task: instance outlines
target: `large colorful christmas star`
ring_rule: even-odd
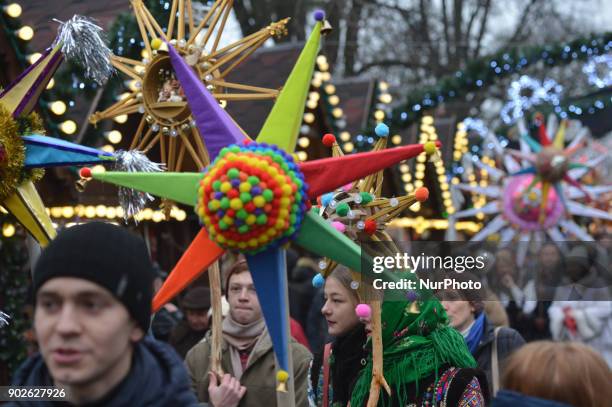
[[[255,142],[248,139],[205,87],[193,70],[170,45],[169,55],[178,79],[181,83],[212,161],[203,173],[162,173],[152,174],[107,172],[91,174],[93,178],[146,192],[194,207],[202,222],[202,228],[154,299],[153,310],[157,310],[182,290],[228,250],[244,253],[250,268],[280,369],[277,378],[282,385],[288,378],[289,364],[288,345],[289,335],[286,270],[284,244],[290,241],[320,256],[327,257],[356,271],[361,271],[361,248],[310,209],[310,199],[424,152],[424,145],[412,145],[385,150],[299,163],[294,162],[293,153],[319,45],[323,14],[317,13],[317,24]]]
[[[32,113],[40,95],[67,54],[73,53],[73,49],[66,49],[67,45],[82,44],[81,51],[86,47],[82,42],[85,36],[88,43],[104,44],[99,37],[99,28],[85,18],[76,16],[68,22],[62,25],[56,44],[44,52],[42,56],[0,94],[0,204],[15,216],[18,220],[43,247],[55,236],[55,230],[33,183],[43,175],[40,168],[89,164],[98,163],[114,159],[114,155],[95,149],[82,146],[59,139],[41,135],[43,131],[42,124],[36,115]],[[97,66],[104,66],[104,61],[96,60]],[[97,56],[103,57],[103,50],[98,50]],[[84,58],[85,63],[94,63]],[[77,59],[83,60],[81,55],[77,55]]]
[[[199,79],[224,107],[229,101],[274,99],[278,94],[278,90],[232,82],[228,78],[235,69],[270,38],[285,36],[287,19],[276,22],[246,37],[224,46],[220,46],[233,5],[233,0],[216,0],[198,25],[194,21],[191,0],[172,0],[169,20],[163,23],[157,22],[142,0],[131,0],[133,12],[139,27],[144,47],[143,59],[139,60],[113,55],[111,59],[112,64],[133,82],[127,96],[103,111],[94,113],[89,120],[94,124],[101,120],[114,118],[118,116],[137,114],[142,116],[136,131],[131,140],[130,150],[147,152],[158,144],[162,161],[168,171],[182,172],[185,154],[192,158],[198,169],[203,169],[208,163],[206,149],[198,132],[201,128],[195,125],[194,115],[172,70],[165,43],[170,43],[193,69]],[[164,33],[162,26],[168,28]]]
[[[589,186],[580,184],[581,178],[605,159],[605,154],[585,163],[573,162],[572,158],[581,148],[587,132],[586,128],[575,135],[569,145],[565,148],[565,137],[568,122],[562,121],[559,125],[552,141],[547,128],[551,128],[557,120],[549,120],[549,125],[545,126],[543,117],[538,114],[537,119],[539,141],[530,136],[524,119],[520,118],[517,123],[520,134],[520,151],[504,148],[493,134],[488,132],[485,136],[485,142],[490,143],[506,169],[493,168],[479,160],[474,161],[475,165],[485,170],[499,185],[476,186],[460,183],[452,187],[461,190],[484,195],[490,201],[481,208],[472,208],[459,211],[450,217],[449,233],[447,239],[454,240],[454,223],[457,219],[474,216],[479,213],[496,216],[470,240],[481,241],[493,234],[499,233],[501,242],[506,244],[516,239],[522,242],[543,242],[546,235],[557,244],[566,240],[564,230],[583,241],[593,241],[592,237],[573,220],[571,216],[580,216],[612,220],[612,216],[608,213],[580,202],[581,199],[589,200],[611,190],[610,185]],[[520,244],[517,251],[517,262],[522,265],[529,244]]]

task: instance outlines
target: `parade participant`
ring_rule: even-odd
[[[195,287],[188,291],[184,298],[180,302],[181,307],[186,318],[179,322],[172,331],[169,342],[175,349],[181,358],[185,358],[187,352],[201,340],[209,329],[210,315],[209,317],[210,302],[210,290],[205,286]]]
[[[226,279],[226,294],[230,307],[229,314],[225,317],[222,327],[223,334],[221,367],[226,374],[219,379],[210,369],[211,340],[210,333],[187,353],[186,364],[191,377],[192,387],[200,401],[211,404],[216,407],[245,407],[276,406],[275,360],[271,339],[266,328],[259,302],[248,266],[245,260],[238,260],[230,270]],[[303,346],[292,340],[290,345],[293,359],[293,375],[296,407],[306,405],[307,373],[311,358],[310,352]]]
[[[121,406],[196,406],[197,401],[189,389],[188,377],[180,360],[170,346],[145,335],[149,328],[154,273],[144,242],[124,229],[110,224],[95,222],[72,227],[61,232],[42,253],[36,265],[33,276],[35,299],[34,327],[41,353],[27,359],[14,376],[14,386],[58,386],[64,388],[71,403],[77,405]]]
[[[350,287],[352,279],[351,272],[343,266],[338,266],[325,281],[324,292],[325,301],[321,311],[326,320],[328,333],[333,338],[332,342],[326,344],[322,352],[318,353],[313,361],[310,372],[309,393],[309,398],[311,405],[325,407],[337,404],[345,407],[350,400],[352,389],[360,371],[365,363],[367,352],[365,348],[367,337],[365,327],[360,322],[355,312],[355,308],[360,302],[356,291]]]

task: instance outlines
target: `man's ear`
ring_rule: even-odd
[[[132,343],[135,343],[141,340],[144,336],[144,332],[140,326],[134,321],[131,321],[132,325],[133,323],[132,329],[130,335],[130,339]]]

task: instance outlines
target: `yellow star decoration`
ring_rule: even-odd
[[[184,95],[172,69],[165,42],[170,42],[196,71],[203,82],[224,108],[228,101],[274,99],[278,94],[278,90],[252,86],[226,81],[227,76],[257,49],[273,36],[278,37],[285,35],[287,19],[274,23],[259,31],[221,48],[219,46],[234,0],[217,0],[197,26],[193,22],[192,0],[173,0],[166,34],[141,0],[131,0],[132,6],[145,46],[141,61],[113,55],[111,61],[115,68],[131,78],[130,89],[121,100],[103,111],[94,113],[89,120],[94,125],[101,120],[132,114],[143,114],[131,143],[130,150],[139,150],[146,153],[159,144],[161,159],[168,171],[180,172],[187,153],[201,171],[208,162],[208,155]]]

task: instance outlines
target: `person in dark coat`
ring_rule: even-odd
[[[306,330],[308,329],[308,316],[309,308],[313,300],[315,293],[315,288],[312,284],[312,278],[316,275],[318,270],[314,261],[307,257],[303,257],[296,260],[294,268],[287,268],[289,275],[289,279],[288,284],[290,312],[291,316]]]
[[[171,333],[169,342],[175,349],[180,357],[184,359],[189,350],[204,338],[209,329],[210,321],[209,311],[211,302],[210,297],[210,291],[207,287],[199,286],[192,289],[188,292],[180,303],[182,309],[185,315],[185,319],[179,322],[174,328]]]
[[[151,325],[151,330],[154,338],[164,342],[168,342],[170,338],[170,335],[175,326],[182,320],[183,315],[179,308],[174,304],[170,302],[164,304],[159,311],[155,313]],[[165,278],[168,275],[160,269],[155,263],[154,265],[156,274],[157,274],[154,280],[154,293],[157,293],[162,286]]]
[[[84,404],[88,407],[121,406],[145,406],[149,407],[198,406],[197,401],[189,386],[188,377],[183,364],[169,345],[156,340],[146,335],[134,348],[132,363],[129,374],[110,392],[97,401]],[[13,386],[51,386],[55,385],[42,356],[39,355],[28,360],[14,376]],[[32,401],[15,403],[7,406],[23,406],[42,407],[56,405],[51,402]]]
[[[61,232],[42,253],[34,269],[33,282],[35,298],[34,325],[40,353],[28,358],[14,375],[13,386],[56,386],[65,389],[67,399],[73,405],[126,407],[137,406],[169,407],[174,406],[197,406],[197,400],[190,390],[187,373],[180,360],[169,346],[145,335],[149,328],[153,277],[152,267],[144,241],[122,228],[110,224],[95,222],[72,227]],[[14,402],[8,405],[53,405],[52,402]]]
[[[478,368],[483,370],[486,374],[490,394],[495,395],[498,385],[492,374],[493,358],[497,357],[498,367],[496,377],[499,377],[499,372],[504,360],[515,350],[521,347],[525,342],[521,335],[514,329],[506,327],[496,327],[490,323],[485,314],[483,302],[479,300],[479,293],[467,290],[447,290],[437,294],[442,298],[442,304],[450,320],[450,325],[461,333],[471,353],[477,361]],[[496,341],[497,347],[497,354],[493,355],[493,345]],[[471,276],[463,276],[468,280]]]

